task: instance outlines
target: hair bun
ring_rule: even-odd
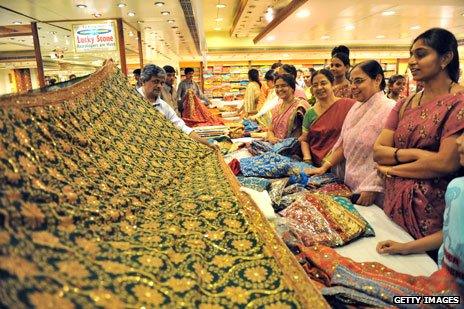
[[[333,56],[338,53],[343,53],[347,55],[349,59],[350,52],[349,48],[347,46],[343,45],[338,45],[340,46],[337,46],[332,49],[331,56]]]

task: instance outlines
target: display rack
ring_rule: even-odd
[[[204,72],[203,76],[204,80],[204,90],[206,95],[211,98],[218,98],[226,100],[239,100],[243,98],[248,81],[248,75],[249,65],[215,65],[213,66],[208,66]]]

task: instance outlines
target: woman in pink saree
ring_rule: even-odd
[[[279,97],[280,101],[276,107],[272,110],[272,122],[268,131],[267,138],[271,143],[275,143],[283,139],[291,137],[298,138],[301,134],[302,121],[307,109],[310,107],[309,103],[305,100],[295,96],[295,90],[296,84],[295,79],[292,75],[286,74],[278,76],[275,82],[275,87],[278,98]]]
[[[358,100],[352,107],[346,116],[340,136],[331,153],[324,159],[324,163],[320,168],[304,170],[310,175],[326,173],[330,168],[339,164],[345,159],[345,174],[344,181],[358,197],[354,202],[360,205],[368,206],[374,203],[381,204],[384,190],[384,181],[377,172],[375,163],[373,159],[373,146],[384,125],[387,118],[395,104],[393,100],[388,99],[382,90],[385,86],[385,80],[383,70],[380,64],[374,60],[369,60],[356,65],[350,73],[353,97]]]
[[[415,81],[424,82],[424,90],[398,103],[388,119],[386,126],[376,142],[374,152],[379,171],[387,177],[384,211],[392,220],[404,228],[416,239],[435,234],[440,239],[443,222],[443,215],[445,207],[445,190],[452,178],[461,175],[456,140],[464,130],[464,95],[460,93],[464,88],[458,84],[459,72],[459,58],[456,39],[451,32],[440,28],[433,28],[418,36],[414,41],[410,51],[409,67]]]

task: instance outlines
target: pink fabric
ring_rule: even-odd
[[[307,97],[305,92],[304,89],[297,85],[295,90],[294,95],[296,97],[303,98],[301,99],[307,100]]]
[[[351,188],[354,193],[358,193],[367,191],[380,192],[384,192],[384,182],[377,172],[376,165],[373,159],[373,146],[383,127],[390,112],[395,105],[395,101],[387,98],[383,92],[378,92],[371,97],[366,103],[356,102],[345,118],[340,137],[333,149],[335,149],[342,145],[346,159],[345,176],[345,183]]]
[[[416,239],[432,234],[442,229],[445,204],[445,193],[447,185],[455,175],[446,175],[440,178],[426,179],[416,179],[397,177],[387,179],[384,206],[384,211],[392,220],[404,228]],[[390,116],[389,128],[395,129],[394,138],[394,147],[402,149],[407,148],[417,148],[435,152],[439,150],[441,141],[453,135],[459,134],[464,131],[464,95],[448,94],[423,104],[419,107],[406,109],[400,121],[397,110],[395,115]],[[398,111],[402,107],[398,102]]]
[[[285,110],[281,111],[282,105],[283,104],[281,100],[279,100],[279,104],[272,110],[272,130],[275,136],[279,139],[284,139],[290,137],[294,126],[294,121],[300,109],[303,117],[306,111],[310,106],[307,101],[295,96],[294,102],[288,107]]]

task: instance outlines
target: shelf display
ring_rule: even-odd
[[[243,99],[246,87],[248,83],[248,74],[249,66],[224,66],[216,65],[214,66],[208,66],[203,74],[204,82],[204,93],[210,98],[219,98],[230,101]]]

